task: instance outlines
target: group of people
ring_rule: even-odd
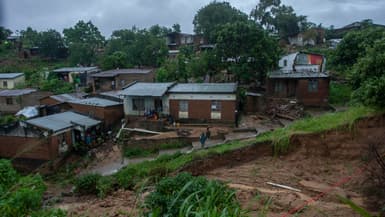
[[[210,138],[211,134],[209,127],[207,127],[206,132],[202,132],[199,139],[200,139],[201,147],[204,148],[205,146],[206,139],[207,140]]]

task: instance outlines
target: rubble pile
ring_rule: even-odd
[[[268,103],[266,110],[266,113],[273,118],[277,117],[291,120],[295,120],[304,117],[304,113],[305,114],[303,105],[300,104],[293,100],[270,100]]]

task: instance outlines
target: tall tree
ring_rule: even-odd
[[[256,6],[251,12],[250,16],[254,18],[254,20],[267,30],[272,32],[275,30],[274,21],[274,10],[277,10],[281,3],[281,1],[279,0],[260,0],[258,4]]]
[[[95,63],[97,54],[97,50],[103,46],[105,40],[98,29],[95,25],[93,25],[91,21],[85,22],[81,20],[73,27],[65,29],[63,31],[65,41],[69,48],[70,54],[70,61],[74,64],[91,65],[89,64]]]
[[[12,31],[2,26],[0,26],[0,42],[6,39],[8,39],[6,38],[12,34]]]
[[[239,81],[247,82],[257,80],[263,82],[267,72],[275,67],[278,60],[279,50],[278,43],[267,35],[265,31],[253,23],[251,22],[238,22],[236,23],[231,23],[224,25],[222,29],[218,32],[217,49],[218,54],[227,65],[227,68],[236,75]]]
[[[21,39],[23,47],[30,48],[38,46],[39,40],[39,34],[35,29],[34,31],[31,27],[27,27],[26,30],[22,30],[20,31],[21,37]]]
[[[64,47],[64,42],[62,37],[60,33],[55,30],[51,29],[50,30],[41,32],[39,34],[39,40],[37,44],[40,49],[40,52],[43,56],[51,58],[57,58],[63,56],[62,52]]]
[[[176,23],[177,24],[173,24],[172,28],[173,32],[177,32],[180,33],[181,32],[181,28],[180,24]]]
[[[239,10],[233,7],[227,2],[218,2],[214,1],[198,10],[197,14],[195,16],[193,21],[194,27],[194,32],[197,34],[202,34],[207,39],[209,43],[215,43],[217,38],[216,33],[221,26],[227,23],[233,23],[239,21],[248,21],[248,16]]]

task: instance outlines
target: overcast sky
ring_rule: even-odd
[[[14,31],[24,29],[29,26],[40,31],[52,28],[62,32],[63,28],[67,28],[75,25],[78,20],[92,21],[106,37],[110,36],[112,31],[119,29],[130,28],[134,25],[141,28],[146,28],[152,25],[157,24],[170,27],[175,23],[180,23],[183,32],[192,33],[193,29],[192,20],[198,9],[210,3],[213,0],[0,0],[0,24]],[[385,0],[281,0],[284,4],[292,6],[298,15],[304,15],[308,16],[308,20],[317,24],[321,23],[325,26],[333,25],[339,27],[346,25],[355,21],[359,21],[365,19],[371,19],[376,23],[385,24]],[[248,14],[258,2],[258,0],[230,0],[231,5]]]

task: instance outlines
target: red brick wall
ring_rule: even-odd
[[[54,159],[58,156],[59,152],[59,142],[58,136],[53,136],[46,138],[33,138],[27,137],[5,136],[0,136],[0,157],[11,158],[15,157],[18,158],[36,159],[41,160],[50,160]],[[71,131],[64,132],[64,137],[67,144],[71,147],[72,145],[72,136]]]
[[[70,104],[74,111],[78,112],[91,117],[94,117],[103,121],[104,121],[105,126],[113,125],[114,124],[119,123],[122,118],[124,117],[123,105],[119,105],[106,107],[99,107],[95,106],[78,104],[70,103]]]
[[[188,100],[188,104],[189,119],[202,120],[210,120],[211,118],[211,100]],[[236,102],[234,101],[221,101],[221,120],[219,121],[234,121],[235,119],[235,114]],[[170,114],[176,119],[178,119],[179,107],[179,100],[170,100],[169,105],[170,103]]]
[[[55,105],[59,103],[60,103],[60,102],[50,97],[46,97],[41,99],[40,100],[40,104],[43,105]]]
[[[308,80],[306,79],[302,79],[298,81],[297,92],[297,99],[302,103],[307,106],[327,106],[328,104],[329,90],[329,79],[327,78],[321,78],[323,79],[318,79],[318,91],[316,92],[309,92],[308,89]]]

